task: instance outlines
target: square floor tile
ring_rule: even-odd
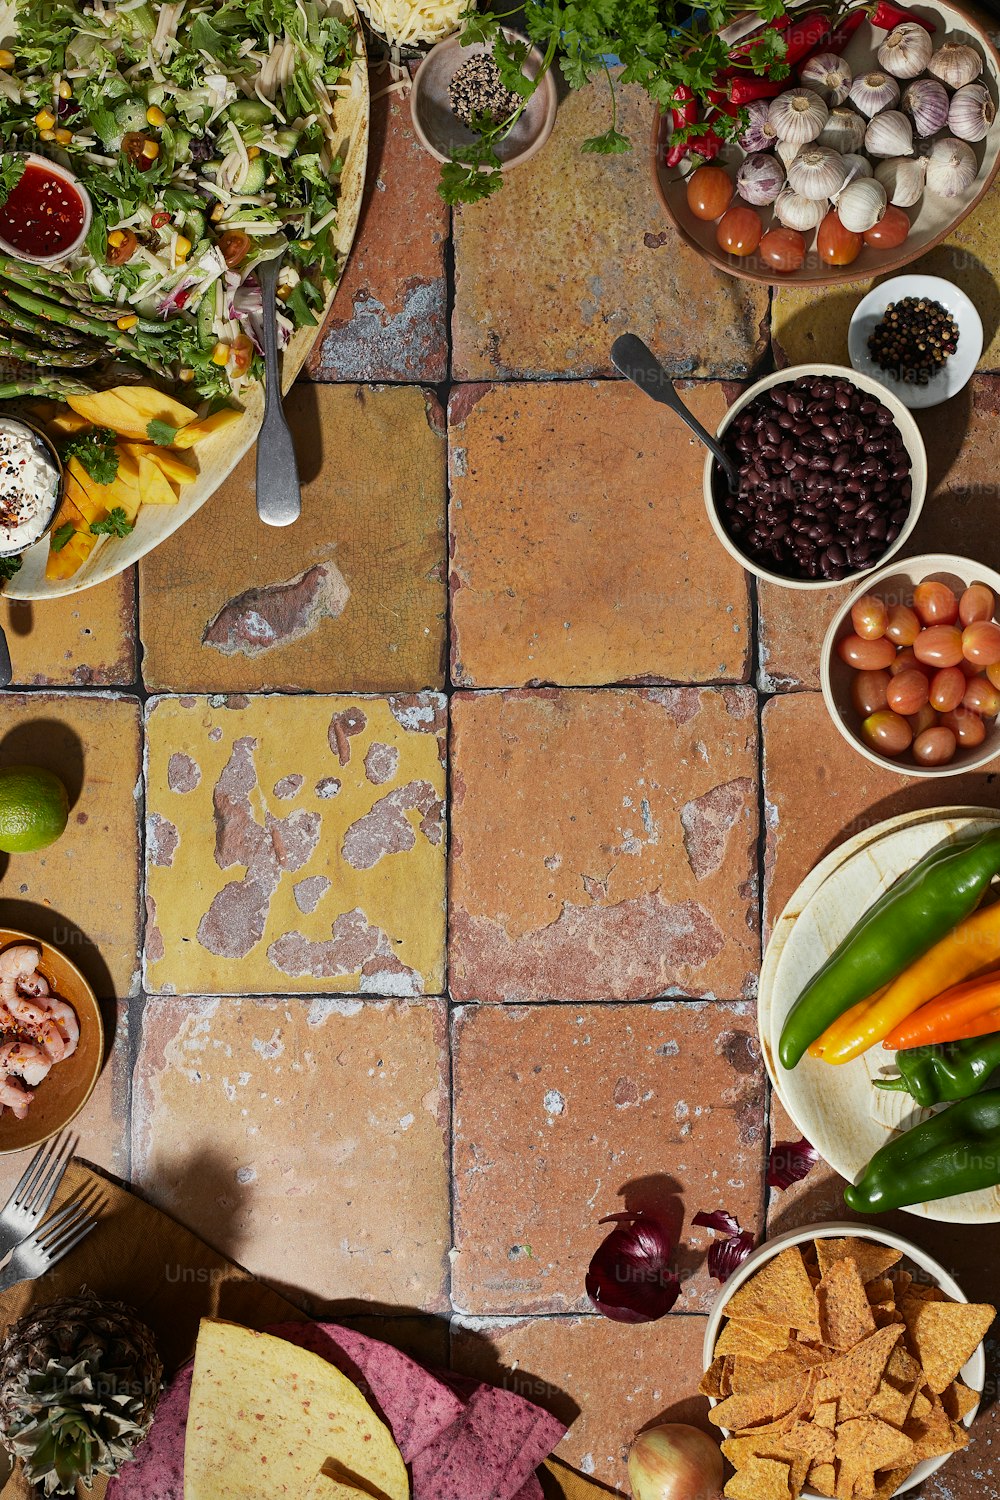
[[[147,727],[147,921],[145,956],[150,989],[172,993],[263,993],[331,990],[396,995],[440,992],[443,985],[445,845],[444,698],[429,694],[385,699],[356,697],[160,698],[149,704]]]
[[[0,856],[3,879],[3,917],[5,925],[30,932],[65,949],[103,1000],[127,996],[138,982],[140,884],[141,732],[140,704],[133,698],[104,694],[2,692],[0,696],[0,766],[39,765],[61,777],[70,797],[69,825],[59,840],[41,852]]]
[[[602,81],[561,99],[552,139],[536,157],[509,174],[496,198],[455,212],[455,307],[453,321],[453,373],[459,380],[612,373],[610,347],[617,334],[632,330],[644,338],[672,373],[744,377],[766,347],[769,289],[716,271],[682,241],[655,195],[650,164],[651,105],[637,85],[616,88],[620,126],[634,139],[632,152],[611,157],[580,152],[583,140],[608,129],[610,104],[607,86]]]
[[[702,493],[703,449],[674,415],[653,404],[629,383],[506,385],[457,389],[450,409],[452,678],[466,687],[515,686],[541,682],[586,685],[631,681],[741,680],[747,675],[750,629],[747,575],[718,544],[705,514]],[[683,396],[705,425],[714,430],[727,407],[721,385],[685,386]]]
[[[104,584],[81,593],[37,603],[0,597],[0,623],[8,639],[16,685],[38,686],[128,686],[137,676],[135,572],[133,568]]]
[[[303,515],[295,526],[277,531],[258,520],[255,507],[255,456],[250,453],[206,506],[141,563],[140,594],[145,681],[149,687],[184,690],[402,691],[444,684],[446,590],[445,571],[446,459],[443,415],[434,397],[417,388],[377,389],[297,384],[286,401],[303,479]]]
[[[287,1001],[149,999],[144,1011],[135,1077],[132,1178],[146,1195],[214,1246],[312,1310],[438,1309],[445,1298],[449,1233],[448,1186],[447,1036],[444,1004],[292,999]]]
[[[450,985],[456,998],[500,1001],[642,999],[673,992],[734,998],[754,992],[759,958],[756,897],[757,765],[756,695],[748,688],[549,690],[457,695],[453,700],[452,858],[450,868]]]
[[[706,1318],[670,1316],[651,1325],[619,1325],[598,1317],[563,1317],[504,1320],[455,1318],[452,1325],[452,1355],[455,1368],[515,1391],[573,1424],[555,1454],[584,1473],[627,1494],[626,1457],[634,1433],[657,1418],[707,1427],[708,1403],[695,1393],[702,1373],[702,1348]]]
[[[447,378],[448,351],[445,258],[449,213],[437,190],[440,165],[423,150],[412,131],[409,99],[385,92],[388,76],[382,65],[371,69],[372,102],[368,173],[361,218],[349,260],[328,318],[307,363],[313,380],[390,380],[440,382]]]
[[[583,1279],[592,1256],[609,1230],[598,1223],[602,1216],[637,1207],[663,1214],[684,1235],[676,1266],[683,1282],[678,1309],[707,1311],[717,1293],[703,1262],[711,1233],[689,1225],[694,1212],[723,1208],[735,1214],[743,1228],[756,1228],[762,1200],[764,1153],[764,1076],[751,1004],[663,1002],[642,1006],[470,1007],[457,1011],[454,1038],[455,1307],[476,1314],[588,1311]]]

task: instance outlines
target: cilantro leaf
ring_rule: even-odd
[[[179,429],[172,425],[159,419],[153,419],[148,422],[146,429],[150,441],[159,446],[169,446],[173,444]]]
[[[61,551],[76,532],[72,522],[66,522],[54,531],[50,537],[50,547],[52,551],[57,552]]]
[[[26,157],[3,154],[0,157],[0,207],[4,204],[22,176],[26,166]]]
[[[581,144],[581,151],[588,153],[608,155],[623,154],[629,152],[632,148],[630,139],[615,128],[610,128],[601,135],[587,139]]]
[[[22,564],[21,556],[15,556],[11,557],[0,557],[0,582],[7,581],[15,576],[20,571]]]
[[[119,464],[116,435],[109,429],[94,427],[73,438],[63,451],[66,458],[77,457],[89,476],[98,484],[111,484],[117,476]]]
[[[95,535],[110,535],[120,537],[124,537],[130,534],[135,528],[122,507],[116,505],[109,513],[105,519],[91,522],[90,527],[90,532]]]

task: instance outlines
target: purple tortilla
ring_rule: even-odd
[[[551,1453],[566,1431],[565,1425],[545,1411],[511,1391],[500,1389],[451,1372],[437,1371],[439,1378],[466,1399],[465,1410],[462,1419],[417,1455],[411,1467],[414,1500],[517,1500],[535,1500],[539,1490],[530,1488],[536,1467]]]

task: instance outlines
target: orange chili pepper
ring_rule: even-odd
[[[995,973],[986,978],[954,986],[912,1014],[885,1037],[883,1047],[887,1049],[907,1049],[918,1046],[956,1041],[988,1034],[1000,1030],[1000,974]]]

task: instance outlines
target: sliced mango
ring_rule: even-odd
[[[91,477],[76,457],[70,459],[67,471],[67,484],[70,479],[86,494],[92,514],[89,519],[102,519],[116,506],[122,508],[133,523],[140,507],[138,475],[134,478],[120,470],[114,481],[109,484],[100,484]]]
[[[170,449],[151,445],[126,442],[119,444],[119,449],[128,454],[136,463],[137,469],[139,459],[146,458],[158,465],[163,472],[173,483],[182,486],[192,483],[198,476],[196,470],[184,462]]]
[[[61,410],[58,414],[46,420],[45,426],[48,434],[58,436],[72,436],[87,429],[92,425],[90,420],[79,413],[72,410]]]
[[[141,440],[147,437],[146,422],[133,405],[126,403],[114,390],[100,393],[73,394],[68,401],[73,410],[86,418],[96,426],[109,428],[116,433]]]
[[[192,423],[197,416],[193,410],[151,386],[123,386],[113,387],[109,393],[128,405],[140,417],[144,437],[147,423],[156,419],[176,428],[181,428]]]
[[[121,442],[117,446],[118,457],[119,461],[117,479],[138,489],[138,475],[139,471],[138,460],[130,450],[134,445]]]
[[[173,444],[175,448],[186,449],[222,430],[241,419],[245,413],[234,408],[223,408],[210,416],[191,422],[177,433]]]
[[[50,535],[54,533],[67,523],[73,526],[74,530],[86,533],[89,529],[89,522],[86,516],[75,502],[70,492],[68,481],[59,508],[51,526]]]
[[[139,493],[144,504],[161,505],[174,505],[178,499],[178,494],[161,468],[154,460],[142,456],[139,460]]]
[[[71,577],[83,565],[99,538],[88,533],[78,531],[73,535],[62,549],[57,552],[50,550],[46,565],[46,577],[50,579],[65,579]]]

